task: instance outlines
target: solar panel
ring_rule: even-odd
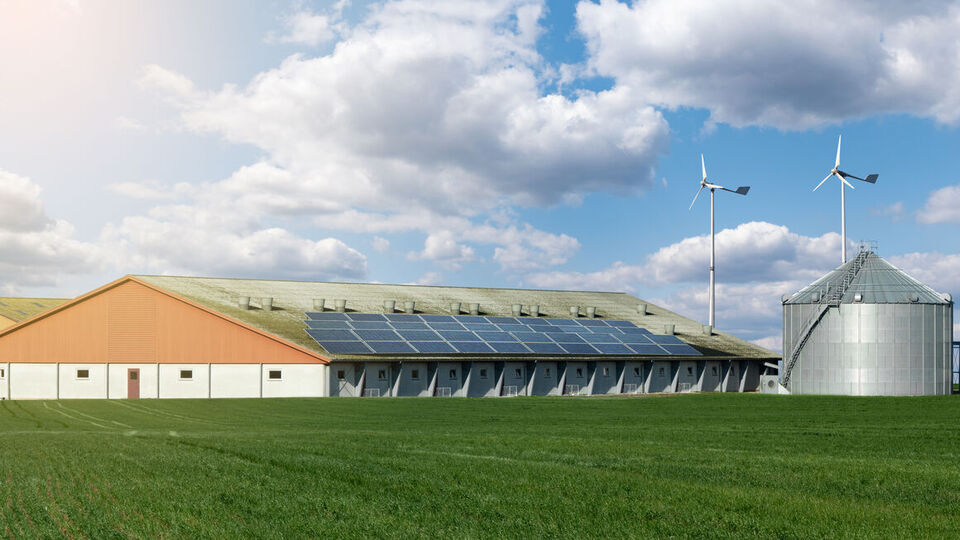
[[[433,331],[425,330],[398,330],[397,333],[404,339],[408,341],[443,341],[443,339],[440,335]]]
[[[306,332],[317,341],[351,341],[359,339],[351,330],[323,330],[311,329]]]
[[[307,333],[327,351],[334,354],[494,354],[657,355],[701,355],[698,351],[675,336],[655,335],[628,321],[613,320],[506,317],[395,314],[310,312],[305,323]]]
[[[345,313],[327,312],[306,312],[306,316],[311,319],[316,320],[348,320]]]
[[[386,319],[384,315],[379,314],[357,313],[350,313],[346,314],[349,319],[355,321],[385,321]]]
[[[453,353],[457,352],[450,344],[440,341],[431,341],[425,342],[411,341],[410,345],[414,347],[419,353]]]
[[[361,341],[318,341],[319,345],[324,348],[327,352],[334,354],[367,354],[373,351]]]
[[[363,341],[401,341],[400,337],[394,330],[356,330],[355,332]]]
[[[403,341],[372,341],[367,344],[377,353],[393,353],[397,354],[402,353],[412,353],[416,352],[409,344]]]
[[[526,353],[531,352],[524,345],[518,342],[509,343],[499,342],[495,342],[489,344],[497,353]]]

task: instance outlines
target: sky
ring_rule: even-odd
[[[956,2],[684,0],[545,2],[535,0],[335,2],[282,1],[0,0],[0,294],[71,298],[128,273],[623,291],[706,323],[709,252],[709,197],[688,208],[699,186],[701,153],[712,183],[752,187],[747,197],[717,192],[717,327],[778,351],[781,346],[781,299],[841,264],[840,188],[835,178],[813,189],[833,166],[838,137],[842,135],[841,169],[857,175],[880,174],[876,185],[857,182],[846,194],[848,252],[854,254],[860,241],[875,242],[880,255],[937,290],[959,296],[960,175],[956,175],[960,132],[960,3]]]

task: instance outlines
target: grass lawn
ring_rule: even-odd
[[[180,400],[152,401],[0,401],[0,536],[142,537],[491,536],[528,537],[774,536],[783,537],[839,536],[954,537],[960,536],[960,397],[878,398],[704,394],[667,397],[611,398]]]

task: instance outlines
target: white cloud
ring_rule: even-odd
[[[928,198],[924,208],[917,213],[917,218],[919,222],[928,224],[943,223],[960,223],[960,185],[954,185],[941,188],[931,193]]]
[[[119,195],[135,199],[163,201],[164,200],[172,200],[195,192],[192,185],[187,183],[178,183],[173,186],[164,186],[157,182],[147,181],[145,182],[121,182],[108,185],[107,189]]]
[[[318,14],[308,10],[298,12],[288,17],[284,21],[288,31],[276,40],[280,42],[302,44],[314,47],[332,40],[336,36],[335,24],[331,16],[324,14]]]
[[[182,99],[190,97],[194,94],[194,87],[193,83],[190,79],[183,75],[155,64],[151,64],[143,67],[141,71],[140,77],[137,82],[142,88],[158,90],[173,98]]]
[[[12,295],[25,286],[43,286],[54,285],[64,276],[91,272],[97,268],[99,256],[97,247],[74,239],[74,228],[69,222],[48,217],[43,206],[40,187],[24,177],[0,169],[0,281],[4,282],[3,291]]]
[[[763,347],[769,350],[782,353],[782,334],[776,334],[778,335],[773,335],[751,340],[755,344],[761,347]]]
[[[899,222],[904,218],[905,214],[904,204],[901,200],[890,205],[872,209],[871,214],[888,218],[893,222]]]
[[[476,260],[473,248],[458,243],[451,231],[443,230],[428,234],[422,252],[408,253],[408,260],[431,260],[445,268],[453,270],[459,269],[464,264]]]
[[[935,252],[916,252],[887,258],[889,262],[916,279],[940,292],[948,292],[957,297],[960,292],[960,274],[956,270],[960,264],[960,253],[948,254],[943,254]]]
[[[375,236],[372,241],[372,246],[374,250],[380,253],[384,253],[388,251],[390,247],[390,243],[388,239],[379,236]]]
[[[443,283],[443,276],[436,272],[427,272],[417,279],[413,284],[418,285],[439,285]]]
[[[884,113],[911,113],[955,125],[960,116],[960,7],[950,2],[842,2],[818,0],[785,3],[745,0],[706,3],[695,0],[646,0],[629,4],[608,0],[597,3],[581,1],[577,9],[578,28],[586,38],[591,69],[644,96],[649,102],[668,107],[696,107],[710,110],[710,121],[735,125],[767,125],[785,129],[801,129]]]

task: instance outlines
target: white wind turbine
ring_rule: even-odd
[[[847,246],[846,239],[845,210],[845,186],[855,190],[853,185],[848,182],[845,178],[851,178],[874,184],[878,178],[878,174],[870,174],[865,178],[861,178],[839,170],[840,154],[842,135],[838,138],[838,144],[835,165],[829,174],[812,190],[815,191],[822,185],[832,176],[836,176],[840,180],[841,196],[841,225],[842,247],[842,264],[845,264],[847,260],[846,250]]]
[[[714,194],[715,190],[722,190],[741,195],[746,195],[751,187],[747,186],[741,186],[734,190],[729,189],[722,186],[707,182],[707,177],[703,155],[701,153],[702,180],[701,178],[700,187],[691,204],[688,210],[692,208],[702,190],[707,187],[710,191],[710,222],[711,248],[709,274],[709,325],[715,328],[715,224],[714,201]]]

